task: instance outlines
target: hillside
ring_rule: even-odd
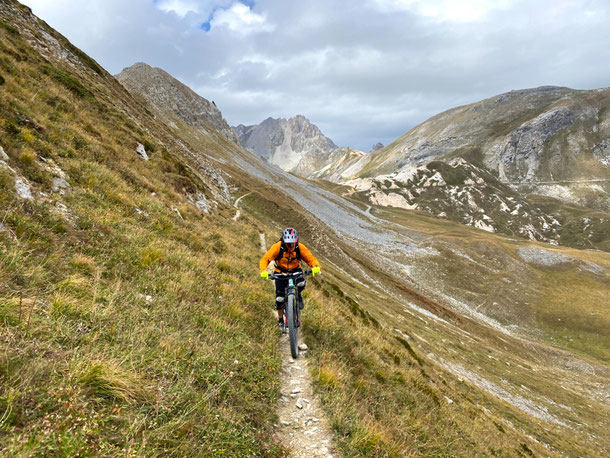
[[[608,114],[610,103],[610,90],[579,91],[556,87],[543,87],[506,93],[469,105],[452,109],[431,118],[408,132],[389,145],[342,166],[342,158],[326,167],[336,173],[319,176],[351,187],[352,196],[373,204],[425,211],[433,215],[493,232],[572,247],[608,250],[610,239],[610,149],[606,148],[610,136]]]
[[[117,80],[129,90],[142,96],[164,119],[166,124],[170,124],[175,117],[199,129],[206,134],[213,131],[221,133],[226,139],[238,143],[238,138],[235,132],[227,123],[214,103],[202,98],[185,85],[161,69],[151,67],[144,63],[138,63],[122,70],[120,74],[116,75]]]
[[[485,166],[504,182],[526,183],[530,182],[605,179],[610,177],[609,150],[605,141],[610,135],[608,128],[608,107],[610,103],[610,89],[583,91],[548,86],[539,88],[513,91],[478,102],[446,111],[431,118],[408,132],[387,146],[373,153],[362,166],[359,177],[373,172],[378,175],[400,171],[405,168],[456,155]]]
[[[0,366],[0,449],[5,455],[285,456],[290,452],[273,432],[281,393],[278,339],[271,310],[274,289],[257,278],[262,237],[269,244],[284,226],[296,226],[323,264],[323,273],[307,285],[303,327],[314,386],[334,432],[337,451],[346,456],[473,455],[601,455],[608,441],[609,315],[604,306],[610,280],[610,259],[608,253],[575,250],[511,239],[410,211],[372,206],[342,196],[349,188],[327,182],[310,182],[271,166],[210,128],[206,133],[177,117],[166,124],[142,98],[132,96],[98,64],[16,2],[0,0],[0,200],[3,211],[0,229],[0,339],[4,351]],[[240,218],[233,203],[239,198]]]

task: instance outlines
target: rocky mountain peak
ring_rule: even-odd
[[[138,93],[150,103],[168,122],[172,122],[171,118],[175,116],[182,121],[208,134],[214,129],[229,140],[238,143],[237,135],[224,119],[215,102],[211,102],[200,96],[188,87],[160,68],[152,67],[145,63],[139,62],[126,68],[119,74],[115,76],[130,92]]]
[[[270,117],[256,125],[246,126],[242,124],[235,127],[241,146],[257,154],[283,169],[289,171],[294,171],[306,154],[326,156],[337,147],[332,140],[324,135],[319,128],[303,115],[297,115],[288,119],[281,118],[277,119]]]

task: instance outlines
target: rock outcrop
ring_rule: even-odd
[[[361,151],[346,147],[339,147],[329,153],[322,153],[316,154],[312,153],[308,153],[304,155],[294,171],[298,175],[308,178],[320,178],[336,182],[341,182],[346,177],[351,175],[350,170],[354,166],[365,157],[366,153]]]
[[[121,73],[115,76],[130,92],[139,94],[143,97],[171,124],[171,116],[175,116],[182,121],[208,134],[215,130],[231,141],[238,143],[237,135],[223,118],[221,113],[214,102],[211,102],[200,96],[188,87],[160,68],[154,68],[144,63],[137,63],[132,66],[124,69]]]
[[[604,142],[610,141],[610,89],[583,91],[548,86],[532,89],[514,91],[438,114],[414,128],[385,148],[371,153],[356,176],[384,175],[450,157],[460,156],[487,168],[504,182],[527,183],[542,181],[610,179],[610,150]]]
[[[286,171],[295,171],[301,160],[307,154],[316,157],[320,155],[324,156],[337,148],[331,139],[325,136],[316,125],[312,123],[305,117],[300,114],[292,118],[286,119],[268,118],[259,124],[250,126],[238,125],[235,129],[239,138],[239,143],[245,148],[257,154]],[[301,168],[307,168],[304,164]],[[313,170],[316,167],[309,167]]]
[[[379,142],[372,146],[370,152],[373,152],[382,149],[384,147],[383,143]]]

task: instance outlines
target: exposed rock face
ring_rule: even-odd
[[[245,148],[256,153],[270,162],[287,171],[294,171],[305,154],[309,154],[313,157],[326,155],[338,147],[329,138],[323,135],[319,128],[301,114],[289,119],[280,119],[268,118],[258,125],[245,126],[241,125],[235,127],[241,145]],[[314,169],[304,165],[301,168]]]
[[[346,147],[340,147],[329,153],[318,153],[320,154],[309,153],[305,154],[294,171],[298,175],[309,178],[320,178],[336,182],[343,181],[344,177],[350,175],[349,170],[356,164],[366,155],[364,152]]]
[[[154,68],[144,63],[137,63],[132,66],[124,69],[121,73],[115,76],[129,91],[140,94],[158,111],[162,114],[173,114],[186,123],[208,134],[211,128],[217,131],[229,140],[237,143],[238,139],[235,132],[223,118],[221,113],[214,102],[210,102],[193,91],[160,68]]]
[[[470,160],[474,158],[504,181],[520,182],[564,180],[578,180],[594,178],[610,178],[610,148],[605,147],[604,141],[610,141],[610,89],[580,91],[558,87],[539,87],[541,88],[513,91],[469,105],[452,109],[433,117],[410,131],[380,151],[373,152],[363,165],[358,175],[379,175],[397,172],[404,168],[422,165],[432,160],[441,160],[450,155],[460,155]]]
[[[491,232],[499,232],[554,244],[562,242],[563,238],[571,237],[575,229],[570,217],[543,209],[525,200],[515,191],[501,182],[484,168],[475,166],[461,158],[455,158],[448,162],[434,161],[427,164],[387,175],[378,176],[373,178],[359,178],[345,183],[352,186],[355,193],[363,195],[372,204],[422,211]],[[602,238],[610,229],[610,219],[601,214],[602,218],[588,219],[587,223],[577,229],[578,233],[584,233],[590,239]]]
[[[373,152],[383,148],[385,146],[380,142],[379,142],[372,146],[370,152]]]

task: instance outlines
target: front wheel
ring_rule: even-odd
[[[297,324],[298,316],[296,310],[295,298],[293,294],[289,294],[286,309],[287,321],[289,333],[289,337],[291,354],[294,359],[298,358],[299,351],[298,346],[298,322]]]

